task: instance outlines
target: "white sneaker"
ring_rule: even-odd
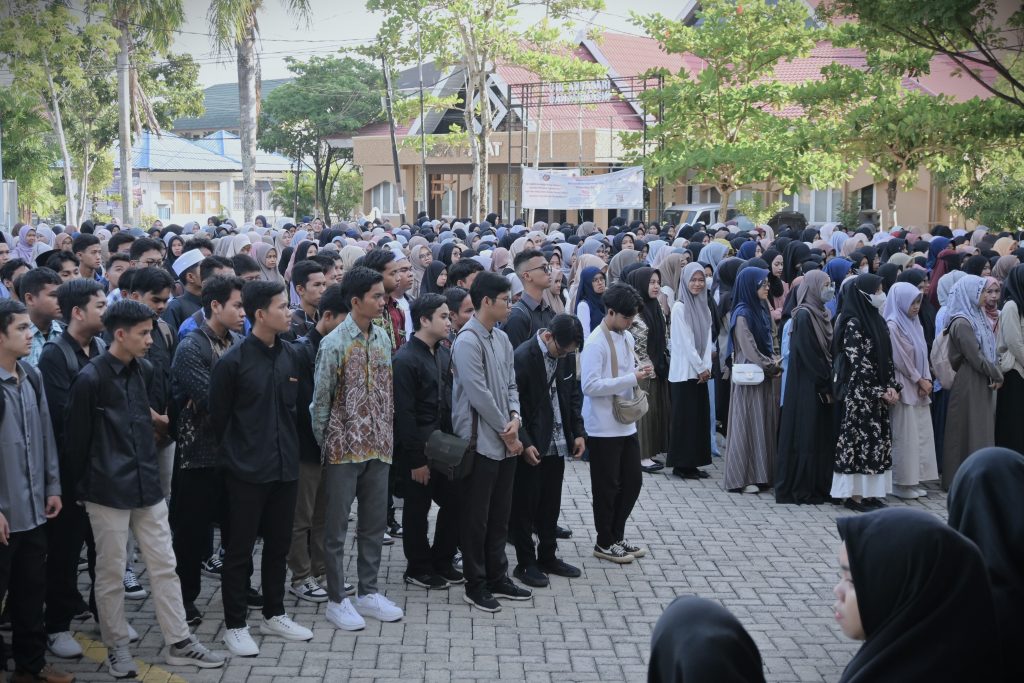
[[[250,635],[248,627],[226,629],[223,639],[224,644],[232,655],[240,657],[248,657],[257,656],[260,651],[257,645]]]
[[[927,497],[928,493],[927,489],[922,488],[918,487],[914,487],[914,490],[918,497]]]
[[[311,630],[299,625],[286,615],[279,615],[269,619],[263,618],[261,625],[261,629],[264,634],[279,636],[287,640],[300,641],[308,641],[313,638],[313,634]]]
[[[138,580],[133,570],[129,568],[125,572],[123,580],[125,598],[133,600],[141,600],[147,597],[148,593]]]
[[[130,642],[133,643],[138,642],[140,639],[138,632],[132,627],[130,623],[127,623],[127,629]]]
[[[912,486],[894,485],[892,495],[898,498],[906,500],[912,500],[917,498],[920,496]]]
[[[47,648],[51,654],[59,658],[68,659],[78,658],[83,656],[83,651],[80,645],[73,637],[71,631],[66,631],[47,635]]]
[[[320,603],[328,601],[327,591],[312,577],[307,577],[304,582],[297,584],[293,584],[289,586],[289,591],[300,599],[306,601],[314,603]]]
[[[328,602],[326,613],[326,617],[329,622],[339,629],[350,631],[357,631],[365,628],[365,621],[362,617],[355,609],[349,599],[345,598],[341,603]]]
[[[748,494],[756,494],[760,493],[760,488],[756,485],[751,484],[744,487],[742,492]]]
[[[359,596],[354,599],[354,606],[357,612],[365,617],[371,617],[384,622],[392,622],[400,620],[404,615],[404,611],[394,603],[381,594],[377,593],[368,595]]]
[[[382,545],[387,546],[393,545],[395,541],[393,537],[389,533],[385,532],[383,536]]]

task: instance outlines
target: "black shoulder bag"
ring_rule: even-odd
[[[430,434],[425,447],[425,454],[430,467],[453,481],[463,479],[471,473],[476,452],[478,429],[478,413],[471,408],[472,418],[472,427],[470,439],[464,439],[452,433],[446,432],[441,429],[436,429]],[[445,383],[451,375],[451,362],[454,354],[451,355],[446,376],[439,371],[438,384],[438,400],[439,410],[444,408],[443,394]],[[482,353],[482,359],[486,382],[486,355]]]

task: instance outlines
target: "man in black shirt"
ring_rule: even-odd
[[[517,560],[514,576],[527,585],[534,587],[548,586],[548,573],[571,578],[580,577],[580,570],[556,558],[557,542],[556,522],[559,514],[566,456],[581,457],[585,447],[585,432],[581,414],[582,396],[575,374],[574,353],[583,342],[583,326],[575,316],[561,314],[553,317],[547,327],[522,343],[515,351],[514,364],[523,420],[518,433],[524,448],[515,475],[509,536],[516,548]],[[539,539],[539,546],[535,549],[532,537],[535,529]]]
[[[315,326],[319,318],[319,313],[318,309],[322,295],[327,285],[323,267],[315,261],[305,260],[295,264],[292,271],[292,283],[299,297],[299,304],[292,312],[289,332],[284,335],[285,340],[292,341],[308,334]]]
[[[63,512],[46,524],[48,546],[45,614],[48,648],[54,655],[63,658],[82,657],[82,648],[71,634],[71,620],[77,616],[96,611],[94,595],[90,594],[90,605],[86,607],[78,588],[78,563],[83,542],[88,544],[89,576],[95,580],[95,548],[84,508],[76,503],[74,483],[66,475],[71,471],[65,460],[64,416],[72,383],[82,367],[105,350],[106,345],[98,335],[104,330],[102,317],[107,305],[102,284],[93,279],[77,279],[61,285],[57,290],[57,297],[66,327],[60,336],[45,345],[40,356],[38,367],[42,375],[58,453],[61,460]]]
[[[175,335],[185,319],[200,309],[202,305],[201,300],[202,281],[199,266],[204,257],[200,249],[196,248],[183,252],[175,261],[172,267],[179,280],[184,288],[183,294],[172,301],[167,307],[162,317],[167,323]]]
[[[321,452],[313,432],[309,406],[313,400],[315,360],[321,340],[345,320],[351,307],[339,284],[333,284],[324,291],[319,303],[319,319],[314,327],[307,335],[299,337],[293,345],[298,352],[299,378],[298,404],[299,474],[297,498],[288,563],[291,573],[290,592],[303,600],[316,603],[328,601],[328,595],[325,588],[326,568],[324,556],[325,506],[326,500]],[[344,587],[348,595],[354,594],[355,590],[350,583]]]
[[[524,288],[522,298],[512,307],[508,319],[502,328],[515,348],[547,326],[555,315],[553,310],[543,301],[543,294],[551,285],[550,267],[543,253],[534,249],[528,249],[518,254],[514,260],[514,269]]]
[[[190,633],[186,623],[172,545],[167,509],[160,481],[155,435],[150,413],[146,379],[154,371],[144,357],[153,340],[154,311],[137,301],[117,301],[104,313],[103,322],[112,341],[109,349],[86,364],[72,385],[66,413],[65,431],[70,480],[76,482],[78,499],[84,502],[96,543],[96,598],[102,637],[108,648],[108,670],[116,677],[134,676],[136,668],[129,649],[130,635],[125,617],[123,580],[129,529],[133,530],[147,566],[157,616],[169,650],[165,661],[175,665],[194,665],[206,668],[223,666],[224,659],[204,648]]]
[[[299,445],[296,422],[299,370],[296,350],[279,336],[289,330],[288,298],[283,284],[259,281],[244,284],[242,298],[247,317],[253,325],[251,334],[220,358],[212,370],[209,396],[210,424],[219,443],[228,501],[230,534],[227,540],[221,584],[225,618],[225,644],[234,656],[257,656],[260,650],[248,631],[246,597],[249,563],[257,535],[264,537],[261,569],[264,593],[262,632],[297,641],[311,641],[313,632],[289,619],[284,610],[286,567],[296,501]]]
[[[403,517],[404,529],[403,546],[407,560],[406,583],[426,588],[444,588],[465,582],[463,575],[452,567],[452,558],[457,548],[459,520],[457,486],[443,475],[431,472],[425,456],[425,444],[432,431],[439,428],[452,434],[451,419],[450,352],[441,342],[447,338],[450,329],[449,312],[444,295],[428,293],[420,296],[413,302],[411,310],[415,332],[409,342],[400,349],[393,360],[395,411],[395,463],[405,496]],[[428,542],[428,515],[432,501],[439,505],[433,547]]]

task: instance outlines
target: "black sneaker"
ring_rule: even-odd
[[[498,582],[489,586],[490,591],[495,598],[521,601],[530,599],[533,595],[529,589],[522,588],[506,577]]]
[[[388,524],[387,530],[387,534],[394,538],[403,538],[403,527],[397,521],[393,521]]]
[[[618,544],[623,550],[638,559],[644,557],[646,554],[646,549],[642,547],[625,540],[620,540]]]
[[[427,589],[445,589],[449,587],[449,583],[442,577],[436,574],[427,573],[412,575],[405,572],[404,577],[405,583]]]
[[[264,607],[264,599],[261,593],[256,589],[250,586],[246,590],[246,601],[249,609],[256,609]]]
[[[538,588],[543,588],[549,586],[549,578],[535,565],[518,565],[513,572],[514,577],[527,586]]]
[[[843,504],[845,508],[857,512],[869,512],[872,508],[866,505],[863,501],[859,502],[851,498],[847,498]]]
[[[184,604],[186,623],[191,626],[198,626],[202,621],[202,615],[193,602],[189,602]]]
[[[216,553],[202,563],[201,568],[202,575],[219,580],[222,576],[223,564],[219,557]]]
[[[457,585],[465,583],[465,576],[460,572],[451,566],[437,571],[436,574],[442,577],[447,582],[449,586]]]
[[[482,611],[493,613],[502,610],[501,605],[490,592],[484,589],[473,591],[466,590],[463,596],[464,602]]]
[[[636,559],[617,543],[613,543],[609,547],[605,548],[598,545],[594,545],[593,555],[598,558],[620,564],[632,563]]]
[[[581,570],[557,558],[551,562],[539,564],[540,570],[547,574],[559,576],[567,578],[577,578],[581,576]]]
[[[862,500],[862,504],[872,510],[876,509],[880,509],[888,507],[886,503],[882,499],[878,498],[866,498]]]
[[[572,530],[567,528],[556,525],[556,538],[562,540],[571,538],[573,533]]]

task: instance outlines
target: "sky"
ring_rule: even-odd
[[[309,25],[297,25],[285,9],[284,0],[264,0],[264,8],[259,17],[261,31],[259,48],[263,80],[290,77],[284,60],[288,56],[304,60],[313,55],[329,55],[344,47],[352,47],[371,40],[376,34],[381,22],[380,16],[366,10],[364,0],[310,0],[312,19]],[[230,53],[219,54],[209,35],[207,12],[211,0],[184,0],[187,18],[172,46],[173,51],[190,53],[200,66],[200,83],[202,87],[237,81],[234,55]],[[642,31],[631,23],[628,12],[651,13],[658,11],[674,17],[683,0],[605,0],[606,10],[596,15],[583,16],[577,27],[583,30],[591,26],[599,29],[638,34]],[[524,21],[531,21],[531,16],[524,16]]]

